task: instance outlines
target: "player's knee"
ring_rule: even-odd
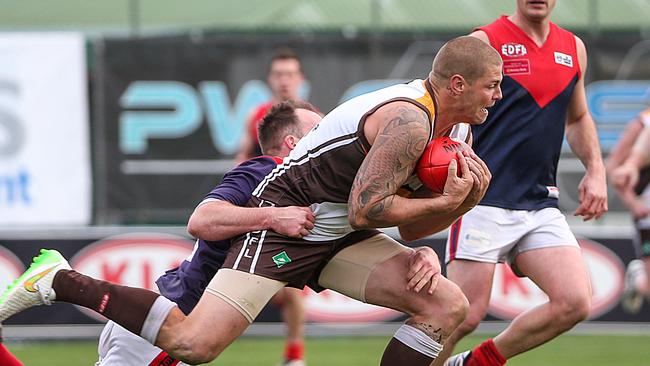
[[[584,295],[582,296],[573,296],[563,300],[556,304],[557,309],[556,314],[556,318],[561,327],[568,330],[578,323],[586,319],[589,315],[591,307],[591,301],[589,295]]]
[[[210,362],[217,358],[221,351],[220,349],[210,347],[209,345],[200,343],[196,343],[188,344],[185,348],[185,352],[177,357],[181,361],[188,364],[201,364]]]
[[[285,288],[284,290],[283,288],[284,296],[284,302],[291,306],[297,307],[302,306],[303,302],[302,292],[299,290],[291,288]]]
[[[473,332],[478,326],[485,316],[485,309],[479,309],[471,305],[466,318],[457,328],[457,332],[464,337],[465,336]]]
[[[201,364],[213,361],[222,352],[225,347],[213,342],[209,342],[193,337],[184,337],[179,335],[175,343],[170,350],[170,354],[175,358],[182,362],[189,364]]]
[[[445,313],[445,317],[449,320],[449,329],[456,329],[466,318],[468,316],[470,307],[467,299],[460,289],[455,285],[449,288],[450,293],[442,308]]]

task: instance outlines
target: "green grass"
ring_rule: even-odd
[[[646,366],[650,364],[650,336],[597,336],[565,335],[541,347],[516,357],[508,362],[508,366],[603,366],[607,365]],[[307,340],[307,358],[310,366],[340,365],[361,366],[378,365],[380,357],[388,337],[370,337],[342,338],[312,338]],[[8,348],[28,366],[86,366],[93,365],[96,359],[96,342],[79,342],[47,343],[8,343]],[[245,366],[256,365],[276,365],[281,355],[283,343],[282,338],[245,338],[237,341],[216,361],[209,365]],[[464,340],[458,349],[466,349],[482,341],[484,337],[475,336]]]

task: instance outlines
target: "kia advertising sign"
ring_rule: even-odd
[[[306,287],[303,292],[305,303],[305,307],[306,317],[308,321],[319,322],[375,322],[388,321],[396,318],[402,315],[402,313],[386,308],[372,305],[361,302],[331,290],[327,290],[317,293]]]
[[[155,280],[167,270],[176,267],[191,254],[193,243],[181,237],[157,234],[130,234],[112,237],[90,244],[75,255],[70,261],[72,268],[89,276],[118,284],[143,288],[156,291]],[[99,319],[104,318],[91,311],[85,311],[90,315]]]
[[[3,240],[0,249],[0,286],[5,286],[20,274],[42,247],[58,249],[70,260],[72,267],[83,273],[112,282],[155,290],[155,279],[166,270],[175,266],[190,255],[193,243],[187,237],[148,232],[123,234],[127,228],[115,228],[115,235],[72,239]],[[593,288],[591,320],[622,322],[650,322],[650,313],[646,304],[639,314],[627,314],[620,308],[620,296],[623,285],[624,266],[634,255],[630,240],[617,238],[596,240],[579,239],[590,274]],[[328,290],[317,294],[307,287],[303,292],[305,303],[306,319],[311,322],[357,323],[395,321],[404,318],[399,312],[363,303]],[[541,292],[530,280],[516,277],[507,266],[498,265],[495,277],[488,319],[510,319],[522,312],[545,301],[546,297]],[[96,323],[104,320],[91,311],[82,311],[71,305],[58,303],[51,307],[36,307],[8,320],[8,324],[45,324],[60,323],[79,324]],[[272,322],[281,321],[281,314],[278,307],[268,306],[255,321]],[[425,239],[416,244],[430,246],[441,255],[444,247],[444,241],[439,239]],[[179,228],[178,235],[184,231]]]
[[[579,239],[579,243],[582,249],[583,256],[589,271],[592,287],[592,306],[590,318],[595,318],[609,311],[618,304],[623,287],[624,273],[624,265],[617,255],[606,247],[597,242],[585,239]],[[498,264],[495,273],[490,303],[488,311],[491,315],[504,319],[512,319],[521,313],[533,307],[548,301],[548,297],[528,278],[519,278],[512,271],[508,265]]]

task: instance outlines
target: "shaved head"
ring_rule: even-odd
[[[488,44],[474,37],[468,36],[462,36],[453,39],[446,43],[439,51],[433,61],[432,71],[430,77],[434,77],[439,80],[444,80],[448,79],[454,75],[461,75],[471,84],[486,73],[490,67],[502,65],[502,59],[496,50]]]

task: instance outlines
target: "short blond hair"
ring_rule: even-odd
[[[432,71],[432,75],[440,80],[448,79],[454,75],[461,75],[470,83],[472,83],[485,74],[489,66],[501,66],[503,62],[498,52],[488,44],[475,37],[469,36],[461,36],[448,41],[439,51],[433,60]]]

